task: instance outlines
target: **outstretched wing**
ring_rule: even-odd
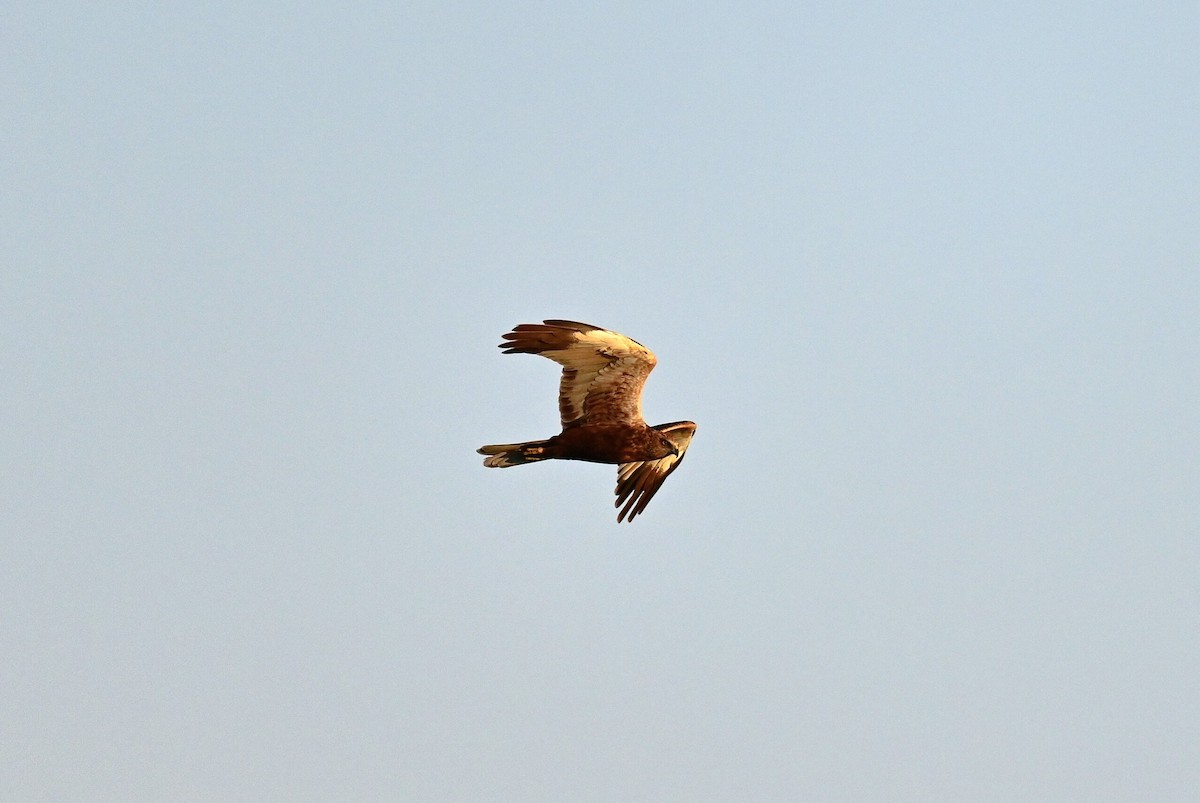
[[[619,464],[615,507],[624,506],[618,517],[618,523],[627,517],[630,522],[644,510],[665,480],[682,462],[696,428],[694,422],[684,421],[654,427],[672,440],[678,450],[678,455],[670,455],[661,459]]]
[[[507,353],[526,353],[542,355],[564,366],[559,391],[559,407],[563,428],[585,424],[642,423],[641,396],[646,378],[657,362],[650,350],[626,336],[583,323],[551,319],[539,324],[521,324],[503,336],[506,342],[499,345]]]

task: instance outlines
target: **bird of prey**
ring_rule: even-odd
[[[550,459],[577,460],[618,465],[615,507],[623,506],[617,521],[632,520],[643,511],[665,480],[681,463],[697,426],[689,420],[650,426],[642,419],[641,396],[645,380],[657,362],[655,355],[643,345],[621,334],[584,323],[552,319],[539,324],[521,324],[502,336],[504,353],[541,354],[563,366],[558,398],[563,432],[546,440],[482,446],[477,452],[487,456],[484,466],[504,468]]]

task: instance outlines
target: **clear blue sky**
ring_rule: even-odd
[[[1200,15],[1189,3],[579,4],[425,3],[16,4],[0,26],[0,370],[0,800],[845,800],[1191,800],[1200,786]],[[692,418],[700,427],[686,463],[634,524],[615,524],[612,467],[557,462],[503,471],[483,469],[477,445],[554,434],[556,366],[494,348],[510,325],[549,317],[580,319],[628,333],[659,354],[644,402],[650,423]]]

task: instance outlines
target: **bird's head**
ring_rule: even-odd
[[[686,451],[696,428],[695,422],[687,421],[679,421],[670,423],[658,425],[653,428],[659,433],[666,451],[663,456],[672,456],[681,459]]]

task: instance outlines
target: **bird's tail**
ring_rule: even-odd
[[[485,467],[509,467],[549,459],[550,455],[544,453],[547,440],[539,440],[513,444],[486,445],[477,449],[478,453],[489,456],[484,462]]]

